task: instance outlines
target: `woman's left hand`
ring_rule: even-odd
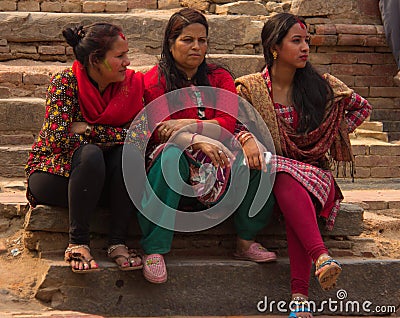
[[[164,143],[168,141],[170,137],[178,131],[184,131],[195,132],[196,128],[196,120],[194,119],[171,119],[173,120],[168,120],[160,123],[158,124],[157,129],[158,135],[161,142]]]
[[[248,139],[242,147],[245,155],[246,161],[251,169],[262,170],[267,173],[267,169],[265,160],[264,156],[264,152],[266,152],[266,148],[253,136],[253,138]]]
[[[71,127],[71,133],[80,134],[84,134],[88,125],[88,123],[86,122],[72,122]]]

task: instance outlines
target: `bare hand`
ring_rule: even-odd
[[[251,169],[261,170],[267,173],[267,169],[265,160],[264,156],[264,152],[266,152],[266,148],[254,137],[249,139],[248,139],[242,147],[245,155],[246,161],[250,168]]]
[[[71,127],[71,133],[82,134],[84,134],[86,130],[88,123],[86,122],[72,122]]]
[[[206,136],[200,135],[196,135],[193,139],[194,144],[192,145],[193,149],[198,150],[199,149],[211,159],[213,165],[217,167],[219,166],[224,167],[222,168],[231,166],[231,162],[235,161],[235,157],[231,151],[220,142]]]
[[[178,131],[184,131],[195,132],[197,126],[193,124],[197,123],[195,119],[177,119],[175,120],[169,120],[159,123],[157,127],[158,136],[161,142],[164,143],[168,141],[170,137]]]

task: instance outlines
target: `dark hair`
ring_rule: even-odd
[[[98,23],[94,23],[87,26],[77,25],[79,26],[65,28],[62,33],[67,42],[72,47],[76,59],[87,68],[90,62],[103,60],[106,54],[111,48],[117,36],[121,36],[122,30],[120,27],[109,23],[100,22]]]
[[[160,73],[165,76],[166,84],[166,93],[183,87],[188,86],[186,75],[176,67],[174,59],[170,50],[171,47],[182,32],[182,30],[190,24],[199,23],[205,27],[207,37],[209,28],[208,23],[204,15],[198,11],[190,8],[184,8],[173,14],[168,21],[165,31],[162,48],[161,57],[159,64]],[[196,74],[192,80],[196,80],[196,85],[205,86],[210,86],[207,75],[210,71],[209,67],[204,59],[200,66],[199,66]]]
[[[297,69],[294,77],[292,95],[294,106],[299,115],[299,119],[298,132],[306,132],[315,129],[321,124],[327,103],[333,100],[333,91],[329,84],[312,66],[308,61],[305,67]],[[278,13],[267,20],[262,30],[261,37],[265,62],[267,67],[270,68],[274,61],[271,50],[277,45],[281,45],[283,39],[287,34],[290,28],[297,23],[301,22],[305,25],[304,19],[289,13]]]

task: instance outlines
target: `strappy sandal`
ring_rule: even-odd
[[[90,254],[90,249],[88,245],[77,245],[75,246],[67,247],[65,251],[64,257],[65,261],[69,263],[71,266],[71,270],[75,273],[85,273],[99,271],[100,269],[96,263],[92,267],[92,262],[95,262],[94,258],[87,259],[82,253],[73,251],[79,249],[83,248],[87,250]],[[79,262],[83,263],[83,269],[75,268],[71,265],[71,261]]]
[[[327,255],[328,256],[320,256],[316,262],[316,272],[315,274],[317,278],[322,289],[326,291],[331,289],[335,287],[338,278],[342,270],[342,267],[340,263],[331,257]]]
[[[312,316],[312,311],[310,310],[308,301],[305,298],[301,297],[296,297],[291,301],[290,306],[291,311],[288,317],[291,318],[301,318],[301,316],[298,317],[296,314],[299,313],[310,313]]]
[[[115,262],[120,270],[125,271],[129,271],[133,270],[142,269],[143,267],[142,261],[140,256],[135,250],[131,249],[129,249],[126,245],[122,244],[115,244],[117,245],[112,245],[108,248],[107,252],[107,256]],[[119,254],[114,256],[110,256],[118,247],[122,247],[126,249],[129,255],[128,258],[124,255]],[[118,258],[122,258],[126,261],[122,263],[121,264],[117,263],[117,259],[120,259]],[[126,264],[127,262],[128,266],[123,266],[121,265]],[[136,259],[139,258],[139,260]]]

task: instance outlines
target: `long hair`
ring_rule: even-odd
[[[122,36],[122,29],[118,26],[108,23],[100,22],[85,26],[81,25],[65,28],[62,33],[67,42],[72,47],[76,59],[87,68],[90,63],[101,61],[105,58],[106,53],[112,48],[117,36]]]
[[[293,83],[292,98],[295,108],[299,115],[298,132],[304,133],[316,129],[322,122],[327,104],[333,100],[333,93],[332,89],[326,80],[313,68],[311,64],[307,60],[306,67],[296,69]],[[297,23],[301,22],[305,25],[304,19],[289,13],[278,13],[266,21],[262,30],[261,38],[266,66],[270,69],[274,61],[271,51],[276,45],[280,45],[291,27]]]
[[[182,30],[190,24],[199,23],[205,27],[207,37],[209,29],[208,23],[204,15],[198,11],[190,8],[185,8],[173,14],[170,18],[166,27],[162,47],[161,58],[159,64],[160,73],[165,77],[166,83],[166,92],[168,92],[188,86],[188,82],[185,74],[176,67],[175,61],[170,50],[171,47],[182,32]],[[206,62],[205,57],[203,61],[199,66],[196,74],[192,80],[194,80],[198,86],[209,86],[210,84],[207,75],[210,71],[209,67]]]

